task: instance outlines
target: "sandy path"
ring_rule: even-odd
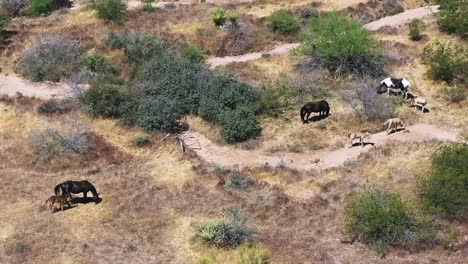
[[[282,161],[286,163],[288,167],[300,170],[308,170],[312,169],[321,170],[342,165],[346,162],[357,158],[360,154],[370,150],[374,147],[370,144],[363,147],[359,146],[355,146],[351,148],[347,146],[337,150],[321,150],[317,152],[268,154],[261,150],[244,150],[228,146],[224,146],[216,145],[200,133],[192,132],[191,134],[200,142],[201,150],[194,150],[198,155],[208,162],[227,167],[240,166],[255,166],[259,167],[264,166],[267,161],[270,166],[275,166]],[[373,135],[365,142],[374,143],[376,147],[383,145],[392,141],[401,142],[421,142],[429,140],[453,141],[457,141],[458,131],[454,130],[442,129],[432,125],[420,124],[408,127],[409,133],[405,133],[402,131],[387,136],[385,131]],[[321,160],[316,164],[317,159]]]
[[[65,97],[71,95],[72,91],[68,85],[64,83],[38,83],[32,82],[20,77],[15,74],[11,74],[7,75],[0,74],[0,95],[15,96],[18,91],[24,96],[40,98],[47,99],[54,97]]]
[[[385,26],[391,26],[391,27],[400,25],[408,22],[413,19],[418,18],[422,18],[433,13],[438,12],[439,5],[433,5],[435,6],[422,7],[405,11],[396,15],[392,16],[388,16],[364,25],[365,28],[371,31],[375,31]]]
[[[211,69],[219,66],[228,64],[233,63],[245,62],[255,60],[262,58],[262,56],[266,56],[271,55],[271,56],[283,54],[291,50],[300,46],[300,43],[289,43],[285,44],[282,44],[269,51],[249,53],[237,56],[216,57],[207,60],[206,63],[210,65]]]
[[[373,22],[364,25],[364,27],[370,31],[375,31],[385,26],[395,26],[403,24],[414,18],[421,18],[436,12],[438,12],[438,5],[428,7],[424,7],[408,10],[393,16],[385,17]],[[226,65],[231,63],[246,62],[262,58],[262,55],[280,55],[288,52],[291,50],[300,46],[300,43],[290,43],[286,44],[282,44],[270,51],[249,53],[237,56],[217,57],[206,60],[206,63],[210,65],[210,68],[215,68],[222,65]]]

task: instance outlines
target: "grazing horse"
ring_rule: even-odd
[[[377,88],[377,93],[383,93],[387,92],[389,96],[390,92],[397,93],[401,93],[405,96],[405,100],[407,98],[408,90],[411,86],[411,84],[407,79],[403,78],[395,78],[389,77],[383,80],[382,80],[380,84]]]
[[[330,108],[328,102],[324,100],[320,100],[322,101],[314,102],[310,102],[306,104],[301,108],[300,112],[300,116],[303,123],[307,123],[309,117],[312,112],[317,113],[318,111],[319,115],[319,118],[322,118],[322,116],[328,116],[329,114]]]
[[[71,194],[71,193],[75,194],[83,192],[83,198],[86,199],[87,197],[87,192],[91,192],[93,195],[93,199],[94,201],[98,201],[99,197],[97,192],[94,186],[89,182],[85,180],[83,181],[67,181],[60,184],[55,187],[55,194],[58,195],[61,189],[62,194]]]

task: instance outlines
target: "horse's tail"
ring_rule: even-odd
[[[54,189],[55,193],[55,195],[59,195],[60,189],[60,188],[62,184],[57,185]]]

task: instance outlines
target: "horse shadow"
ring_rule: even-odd
[[[56,213],[60,212],[64,211],[63,212],[74,208],[78,206],[77,205],[73,206],[74,205],[70,205],[70,207],[66,206],[67,207],[63,207],[63,211],[62,209],[54,208],[52,212],[53,214]]]
[[[72,204],[85,204],[93,202],[97,204],[101,203],[102,202],[102,198],[99,198],[95,200],[91,197],[85,197],[87,198],[81,197],[74,197],[71,201]]]
[[[315,122],[325,119],[329,116],[331,115],[329,114],[330,115],[325,115],[321,116],[317,115],[316,116],[308,117],[310,118],[306,120],[306,123]]]
[[[364,147],[368,145],[374,146],[375,144],[376,143],[368,142],[364,142],[363,144],[363,148]],[[355,142],[350,146],[352,147],[357,146],[361,146],[361,143],[357,142]]]

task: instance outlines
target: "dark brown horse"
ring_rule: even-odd
[[[306,104],[301,108],[300,113],[301,119],[303,123],[307,123],[309,121],[309,117],[312,112],[317,113],[318,111],[319,115],[319,119],[320,119],[324,116],[328,116],[329,114],[330,108],[328,102],[324,100],[320,100],[322,101],[314,102],[310,102]]]
[[[99,197],[97,192],[94,186],[89,182],[85,180],[83,181],[67,181],[60,184],[55,187],[55,195],[59,195],[60,191],[64,194],[71,194],[71,193],[75,194],[83,192],[83,198],[86,199],[87,197],[87,193],[90,192],[93,194],[93,199],[96,203],[99,199]]]

